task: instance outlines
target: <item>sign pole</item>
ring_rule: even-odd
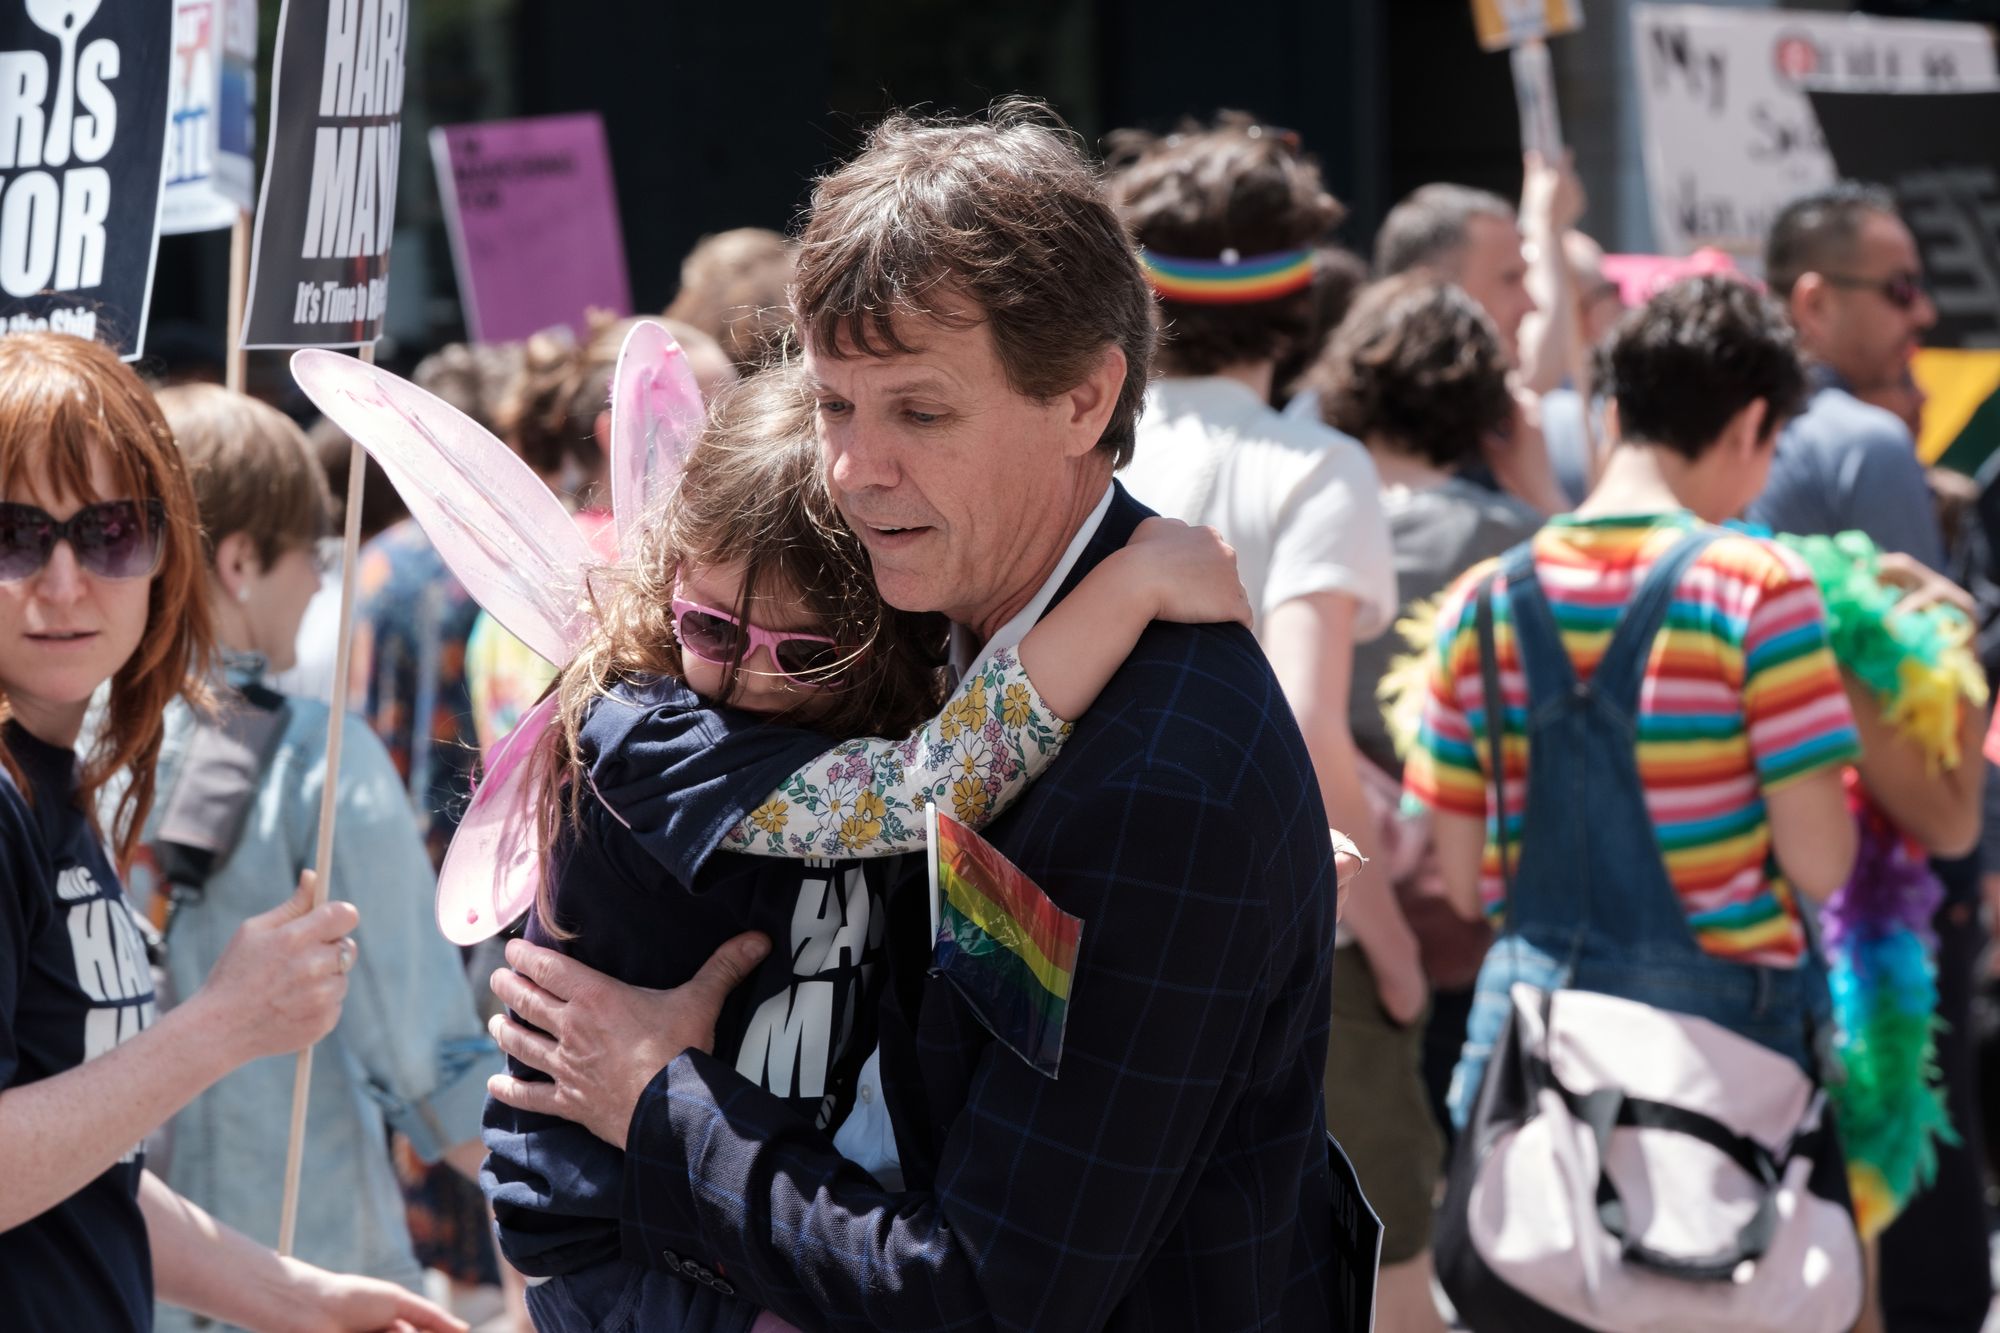
[[[383,330],[399,156],[410,0],[371,0],[365,11],[378,28],[357,40],[351,0],[283,0],[273,58],[270,127],[249,259],[241,341],[246,348],[351,347],[370,365]],[[339,624],[315,859],[314,907],[325,904],[332,885],[337,800],[349,688],[365,464],[359,443],[352,446],[343,539]],[[294,1240],[313,1050],[298,1055],[281,1205],[279,1253],[290,1253]]]
[[[242,344],[244,310],[247,299],[253,222],[253,213],[240,209],[231,230],[228,317],[229,342],[225,364],[225,385],[230,392],[246,392],[247,350]]]
[[[351,442],[342,550],[340,614],[315,858],[316,877],[312,905],[315,909],[325,904],[330,890],[339,774],[351,670],[353,623],[361,521],[366,473],[365,455],[359,442]],[[313,1046],[308,1046],[297,1057],[285,1170],[278,1254],[290,1256],[294,1242]],[[356,353],[365,364],[374,364],[374,344],[363,344]]]

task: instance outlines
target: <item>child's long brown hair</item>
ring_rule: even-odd
[[[128,859],[153,802],[166,705],[182,693],[201,703],[213,642],[206,592],[205,557],[195,496],[169,429],[146,386],[109,349],[97,343],[64,334],[24,333],[0,337],[0,489],[16,491],[30,482],[47,494],[67,494],[83,499],[160,500],[165,513],[163,554],[150,586],[146,629],[135,651],[112,676],[106,721],[81,765],[78,802],[94,819],[98,789],[122,770],[130,780],[105,831],[121,864]],[[115,480],[111,495],[96,496],[91,476],[93,455],[103,455]],[[19,783],[23,775],[0,741],[0,759]],[[11,704],[0,694],[0,716],[11,715]]]
[[[677,485],[645,528],[637,550],[590,581],[597,627],[555,684],[561,700],[538,781],[544,849],[555,847],[563,818],[574,813],[583,775],[580,730],[593,702],[622,680],[652,676],[683,677],[671,603],[681,571],[727,564],[742,568],[742,593],[733,611],[746,621],[758,595],[791,598],[855,656],[810,726],[838,740],[863,735],[901,736],[915,729],[939,705],[946,625],[940,616],[899,611],[879,598],[864,549],[842,521],[821,478],[812,399],[796,366],[782,365],[761,372],[719,394]],[[545,873],[536,899],[539,922],[555,938],[567,937],[554,916],[551,878]],[[724,670],[725,692],[733,685],[739,661]]]

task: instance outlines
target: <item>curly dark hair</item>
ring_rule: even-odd
[[[1115,131],[1107,140],[1114,201],[1135,241],[1143,248],[1179,258],[1214,259],[1230,249],[1247,256],[1294,250],[1319,242],[1346,212],[1323,185],[1316,161],[1298,152],[1289,133],[1270,129],[1243,112],[1224,111],[1208,127],[1192,121],[1164,137],[1133,130]],[[1161,299],[1160,367],[1170,375],[1201,375],[1244,363],[1280,360],[1312,335],[1314,298],[1309,290],[1275,300],[1242,305],[1195,304]]]
[[[1305,387],[1303,381],[1350,309],[1355,298],[1369,280],[1368,263],[1357,254],[1337,244],[1322,244],[1316,248],[1312,281],[1310,327],[1306,339],[1279,362],[1273,377],[1273,408],[1283,408],[1285,401]]]
[[[1387,279],[1363,290],[1305,381],[1319,394],[1322,417],[1331,425],[1361,440],[1377,435],[1441,468],[1454,471],[1478,457],[1484,437],[1507,429],[1514,407],[1507,383],[1508,358],[1489,316],[1458,287],[1419,271]]]
[[[1807,379],[1790,322],[1777,302],[1739,279],[1723,274],[1686,279],[1664,289],[1623,321],[1600,362],[1601,384],[1617,405],[1622,436],[1628,441],[1666,447],[1690,459],[1701,457],[1737,413],[1759,399],[1768,405],[1763,432],[1767,439],[1802,408],[1807,392]]]

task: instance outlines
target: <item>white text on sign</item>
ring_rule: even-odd
[[[404,49],[407,31],[407,0],[330,0],[319,113],[322,123],[315,130],[313,166],[301,259],[373,257],[385,253],[392,238],[401,126],[390,118],[399,117],[404,87]]]
[[[292,319],[294,323],[347,323],[384,318],[387,299],[387,278],[379,277],[362,284],[346,285],[331,281],[297,283]]]
[[[106,249],[105,224],[111,209],[111,179],[100,163],[113,145],[117,129],[117,102],[107,83],[119,75],[120,53],[117,42],[101,37],[66,58],[51,98],[49,59],[39,51],[0,52],[0,289],[13,298],[27,297],[48,289],[68,291],[94,287],[102,283]]]

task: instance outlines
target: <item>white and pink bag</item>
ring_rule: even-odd
[[[1512,1013],[1489,1062],[1471,1119],[1457,1146],[1436,1236],[1437,1270],[1467,1327],[1482,1332],[1591,1330],[1597,1333],[1832,1333],[1850,1328],[1861,1312],[1864,1273],[1837,1139],[1829,1130],[1824,1095],[1793,1061],[1706,1020],[1595,992],[1516,985],[1511,990]]]

